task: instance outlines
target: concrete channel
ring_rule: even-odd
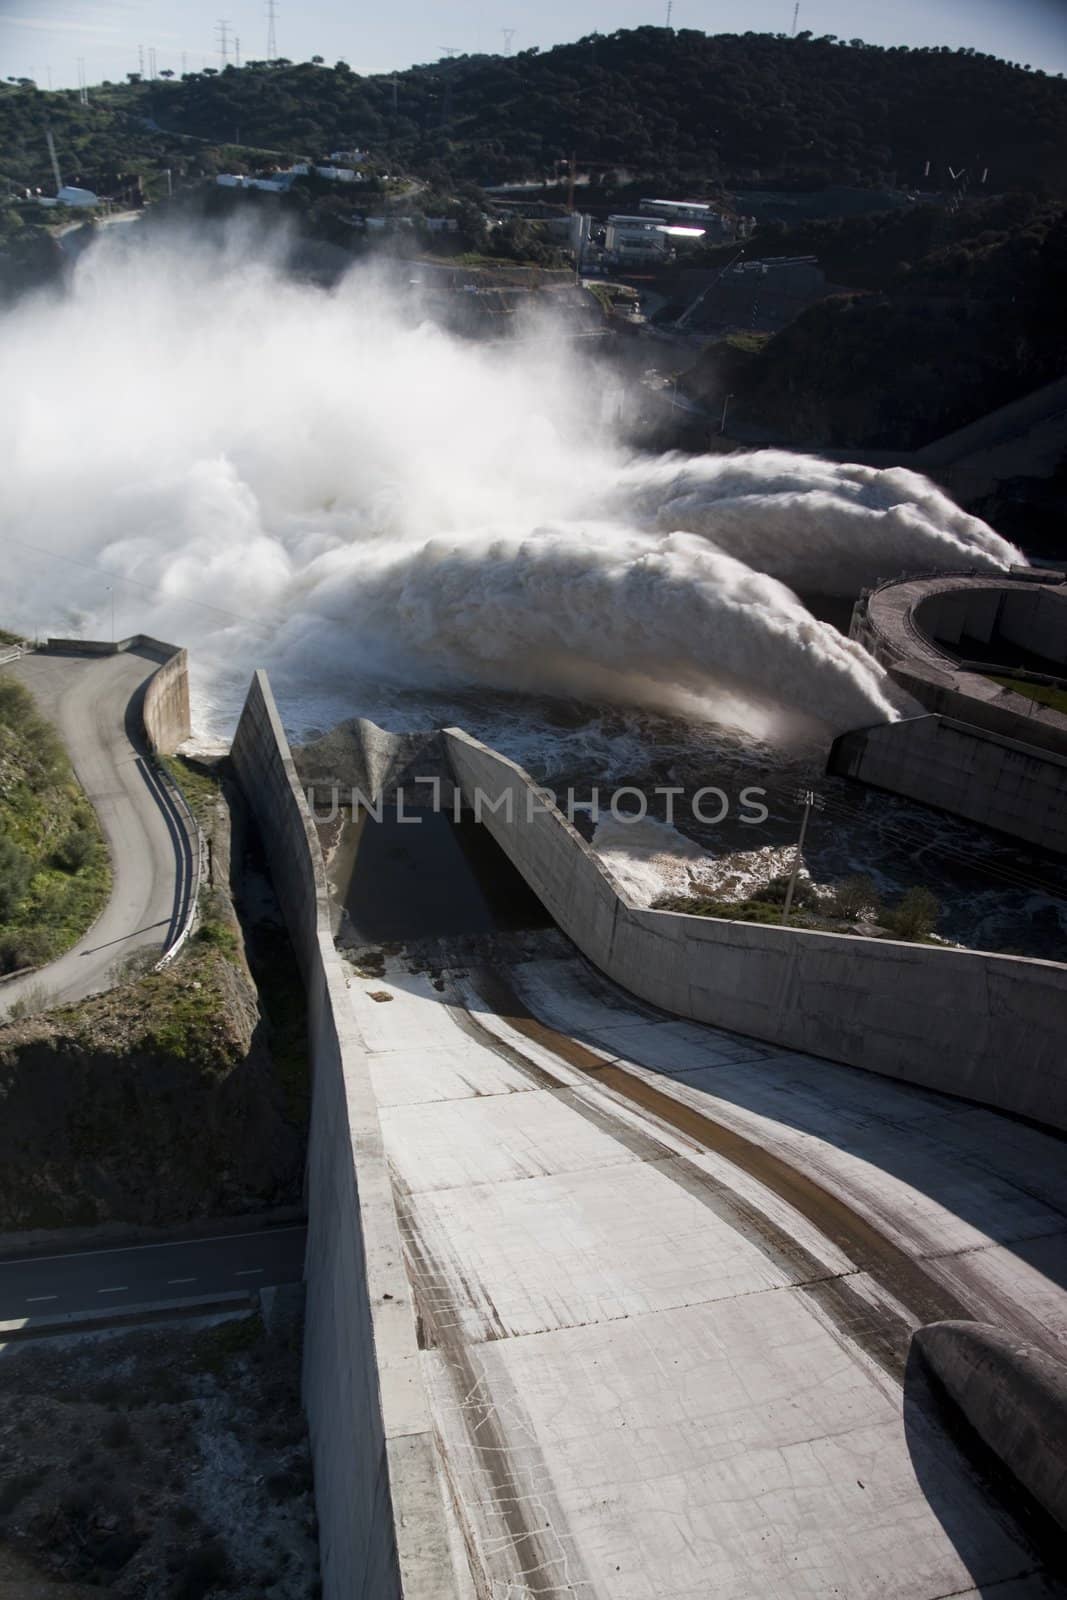
[[[975,1456],[945,1392],[909,1355],[915,1331],[930,1323],[984,1322],[1060,1363],[1067,1331],[1067,1191],[1062,1136],[978,1103],[669,1011],[613,983],[552,921],[552,891],[522,871],[533,901],[513,882],[523,857],[501,826],[476,837],[465,823],[364,822],[357,836],[327,835],[335,893],[265,679],[255,680],[233,753],[270,845],[279,889],[309,981],[316,1080],[309,1176],[308,1328],[305,1372],[328,1596],[589,1595],[621,1600],[851,1596],[927,1600],[992,1593],[1010,1600],[1066,1594],[1056,1546],[1023,1489]],[[586,870],[558,856],[560,884]]]

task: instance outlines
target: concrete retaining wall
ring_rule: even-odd
[[[455,728],[445,738],[456,777],[469,804],[479,790],[492,804],[510,795],[510,810],[482,811],[482,821],[565,932],[597,967],[633,993],[682,1016],[970,1099],[1067,1130],[1067,1073],[1062,1054],[1067,1031],[1067,968],[1055,963],[690,916],[635,907],[617,886],[596,854],[554,806],[529,815],[528,796],[537,789],[524,770]]]
[[[965,723],[930,714],[840,735],[832,747],[827,770],[950,812],[1041,847],[1067,854],[1067,757],[1043,751]]]
[[[409,1287],[364,1044],[349,1014],[345,970],[333,944],[326,881],[319,844],[264,673],[255,674],[231,748],[234,768],[263,835],[275,884],[308,992],[312,1103],[306,1188],[309,1219],[304,1364],[304,1394],[312,1441],[324,1592],[328,1600],[448,1600],[456,1594]]]
[[[958,1321],[931,1324],[916,1331],[913,1342],[948,1393],[983,1440],[1061,1528],[1067,1530],[1067,1368],[1041,1350],[986,1324]]]
[[[142,705],[142,720],[147,739],[153,751],[162,754],[171,754],[191,733],[187,653],[184,648],[138,633],[120,641],[103,641],[49,637],[46,647],[50,653],[108,656],[136,649],[160,656],[160,667],[146,687]]]
[[[146,686],[142,710],[145,731],[152,749],[161,754],[171,754],[191,734],[191,725],[187,651],[178,648],[163,663]]]

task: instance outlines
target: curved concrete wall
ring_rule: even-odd
[[[191,733],[187,651],[177,648],[162,664],[146,687],[142,710],[145,731],[152,749],[161,754],[171,754]]]
[[[1067,1130],[1067,1074],[1062,1043],[1067,1034],[1067,967],[1048,962],[639,909],[625,897],[596,854],[554,806],[530,811],[528,796],[538,788],[520,767],[454,728],[445,734],[452,769],[469,804],[478,791],[489,800],[481,819],[563,930],[595,965],[631,992],[680,1015],[1013,1112]]]
[[[1053,754],[965,723],[931,714],[853,731],[835,739],[826,770],[944,810],[1047,850],[1067,854],[1067,756]]]
[[[1067,1368],[1037,1347],[1027,1345],[988,1324],[951,1320],[918,1328],[912,1341],[967,1420],[1023,1486],[1065,1532],[1067,1522]]]
[[[162,754],[171,754],[191,733],[187,651],[183,648],[139,633],[116,642],[49,637],[46,648],[51,652],[90,655],[112,655],[133,649],[140,649],[159,655],[161,664],[146,688],[142,705],[142,720],[146,736],[153,751]]]
[[[304,1393],[313,1451],[324,1595],[338,1600],[452,1600],[455,1589],[411,1298],[364,1044],[350,1016],[344,967],[334,947],[325,874],[318,840],[265,674],[255,674],[232,745],[232,763],[263,835],[274,881],[308,992],[312,1107],[306,1187],[309,1218],[304,1373]]]

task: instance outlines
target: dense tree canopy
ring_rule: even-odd
[[[489,183],[550,173],[574,154],[580,167],[596,172],[615,165],[677,185],[775,181],[944,186],[950,166],[977,178],[988,166],[990,187],[1060,195],[1067,189],[1067,83],[969,50],[889,48],[814,38],[754,34],[707,36],[697,31],[644,27],[507,57],[462,56],[389,76],[361,76],[346,63],[249,62],[246,67],[93,90],[87,111],[74,94],[48,95],[16,86],[0,97],[0,139],[4,175],[28,182],[27,166],[45,172],[44,117],[51,116],[85,162],[111,165],[153,145],[163,156],[224,143],[314,155],[357,144],[416,174],[431,164],[451,177]]]

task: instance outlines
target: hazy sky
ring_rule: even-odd
[[[474,53],[502,51],[504,27],[515,28],[513,48],[545,47],[590,33],[666,21],[666,0],[545,0],[453,0],[447,7],[424,0],[393,0],[388,7],[345,5],[333,0],[277,0],[277,52],[298,60],[320,53],[330,62],[342,57],[363,74],[437,59],[447,46]],[[75,85],[80,57],[89,83],[139,69],[138,46],[155,48],[157,69],[192,70],[219,64],[218,23],[223,16],[239,39],[242,59],[264,57],[267,37],[266,0],[0,0],[0,76],[33,76],[42,87]],[[801,0],[799,28],[886,43],[964,45],[1053,72],[1067,71],[1067,0]],[[714,31],[790,31],[794,0],[749,0],[729,6],[706,0],[674,0],[672,25]]]

